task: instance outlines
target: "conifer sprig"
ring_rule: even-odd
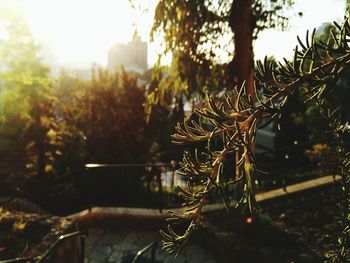
[[[343,211],[342,224],[343,228],[339,240],[339,249],[334,253],[333,262],[343,262],[338,260],[348,259],[349,255],[350,229],[349,215],[350,203],[349,154],[342,145],[343,141],[339,139],[348,125],[340,123],[335,114],[336,110],[330,108],[325,101],[326,91],[334,87],[335,82],[350,63],[350,27],[349,20],[345,20],[342,26],[336,24],[327,42],[316,41],[314,29],[310,37],[307,31],[305,43],[298,38],[299,46],[296,46],[293,60],[277,64],[266,59],[257,63],[256,79],[263,88],[261,93],[255,92],[255,100],[245,92],[245,85],[234,89],[230,94],[226,94],[221,98],[215,98],[207,94],[205,104],[181,124],[176,125],[176,133],[172,137],[174,143],[183,145],[188,144],[202,145],[203,140],[207,142],[204,152],[198,148],[193,153],[185,152],[179,173],[187,180],[187,187],[179,189],[179,194],[184,198],[183,213],[171,212],[172,217],[169,219],[172,224],[185,221],[189,222],[187,230],[182,235],[175,232],[172,225],[168,225],[168,232],[161,231],[163,238],[163,248],[169,252],[178,254],[187,242],[193,232],[198,228],[202,221],[202,209],[211,190],[217,188],[224,196],[222,176],[224,163],[228,153],[237,152],[242,153],[240,160],[236,160],[236,165],[243,175],[239,178],[232,178],[232,183],[244,183],[244,191],[238,204],[242,203],[246,205],[252,213],[255,209],[255,193],[256,169],[252,149],[257,129],[279,118],[283,107],[292,93],[298,89],[302,90],[306,101],[314,102],[331,122],[330,127],[333,131],[338,146],[337,157],[339,166],[338,170],[342,177],[343,201],[341,205]],[[221,142],[219,150],[217,144],[213,147],[213,140]],[[226,205],[229,206],[228,198],[223,196]]]

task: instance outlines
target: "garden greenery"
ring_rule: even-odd
[[[167,231],[161,231],[163,238],[162,247],[168,252],[178,254],[185,245],[194,231],[199,227],[203,220],[202,213],[203,207],[206,203],[211,192],[216,189],[223,195],[226,206],[230,206],[223,187],[225,183],[223,167],[228,155],[237,152],[241,153],[241,158],[234,163],[240,171],[240,178],[233,178],[227,183],[231,184],[244,185],[243,190],[236,206],[243,205],[247,207],[252,214],[256,209],[256,204],[254,196],[258,172],[255,164],[253,147],[256,130],[273,121],[277,121],[281,115],[281,110],[293,93],[298,90],[302,93],[306,101],[317,105],[323,117],[327,119],[334,143],[334,153],[337,161],[333,165],[335,173],[341,175],[340,206],[341,211],[339,220],[341,228],[337,242],[333,247],[330,260],[334,262],[344,262],[350,259],[350,218],[349,214],[350,204],[350,157],[343,140],[349,135],[349,125],[342,122],[337,108],[333,107],[327,100],[327,94],[342,75],[350,62],[350,21],[346,19],[342,26],[335,23],[334,30],[331,30],[327,41],[314,39],[315,29],[310,36],[307,32],[305,43],[298,38],[299,45],[295,47],[294,60],[276,64],[266,59],[257,63],[256,80],[262,88],[262,92],[255,91],[256,100],[246,93],[244,85],[237,87],[230,93],[225,93],[222,98],[216,99],[208,94],[204,105],[193,113],[189,118],[185,118],[184,122],[176,126],[176,133],[172,137],[174,144],[197,146],[194,151],[185,151],[179,172],[187,181],[187,187],[179,187],[179,193],[184,199],[183,209],[181,213],[172,211]],[[174,225],[183,222],[187,222],[188,226],[187,230],[180,234],[175,231]],[[203,142],[207,143],[204,148]]]

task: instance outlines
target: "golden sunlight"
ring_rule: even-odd
[[[156,39],[155,43],[150,43],[149,34],[152,26],[154,11],[157,0],[133,0],[142,6],[142,11],[132,8],[129,0],[19,0],[0,0],[0,4],[4,4],[22,12],[30,27],[34,39],[41,45],[45,59],[51,66],[55,65],[78,68],[89,68],[95,63],[103,67],[107,66],[107,54],[109,49],[117,43],[125,43],[131,41],[136,28],[142,40],[148,42],[148,65],[152,65],[156,62],[158,53],[161,49],[161,39]],[[296,35],[303,35],[307,29],[311,30],[325,22],[331,22],[340,18],[344,15],[344,2],[337,0],[323,0],[323,6],[318,6],[316,16],[312,6],[318,4],[316,0],[303,1],[297,0],[294,10],[302,11],[304,15],[300,17],[291,14],[290,29],[284,32],[279,32],[272,28],[261,33],[255,44],[255,59],[261,59],[266,55],[273,55],[278,59],[292,56],[292,51],[296,43]],[[164,60],[166,64],[170,63],[171,59],[169,54]],[[0,27],[0,36],[3,34]],[[326,8],[333,5],[332,9]]]
[[[149,33],[152,22],[152,15],[145,15],[141,16],[138,11],[132,8],[128,0],[104,0],[100,1],[70,0],[51,1],[43,0],[21,0],[24,13],[31,28],[33,36],[45,45],[49,45],[58,59],[60,64],[67,64],[73,66],[82,66],[90,63],[94,61],[100,64],[104,64],[106,60],[107,51],[114,43],[124,43],[131,40],[135,29],[139,30],[142,40],[149,42]],[[152,6],[148,11],[153,13]]]

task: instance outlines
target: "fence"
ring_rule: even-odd
[[[95,205],[100,206],[115,206],[115,202],[124,198],[115,191],[120,191],[120,188],[113,187],[113,185],[123,184],[127,193],[125,203],[121,202],[123,206],[136,206],[140,207],[153,208],[157,207],[161,212],[164,208],[178,205],[181,202],[177,199],[174,191],[177,185],[183,185],[187,183],[176,172],[178,165],[174,162],[170,163],[138,164],[113,164],[91,163],[85,165],[86,169],[87,185],[87,200],[90,208]],[[266,174],[260,174],[260,178],[261,183],[258,187],[258,191],[270,190],[271,188],[282,187],[304,180],[326,175],[315,171],[315,165],[308,162],[304,159],[300,158],[294,158],[289,152],[303,149],[307,144],[294,144],[296,145],[281,148],[271,151],[262,151],[257,154],[257,166],[263,169],[269,167]],[[128,185],[125,179],[128,175],[127,171],[133,170],[136,169],[136,176],[140,181],[145,190],[146,195],[138,194],[139,189],[132,183]],[[234,154],[224,167],[225,177],[230,178],[232,174],[235,170],[234,165]],[[101,193],[103,189],[112,193],[111,195],[103,192],[104,200],[101,199]],[[139,196],[139,200],[131,197],[136,194]],[[280,160],[276,161],[276,155],[280,155]],[[148,200],[150,202],[141,202]],[[291,167],[297,167],[292,169]]]
[[[186,184],[176,171],[179,167],[174,161],[170,163],[144,163],[114,164],[90,163],[85,165],[50,181],[48,189],[52,189],[52,185],[60,185],[69,184],[75,193],[72,198],[65,190],[50,192],[46,190],[40,191],[45,188],[45,184],[25,177],[28,182],[25,189],[18,191],[13,191],[11,195],[1,193],[0,196],[23,197],[33,201],[54,214],[69,214],[93,206],[120,206],[154,208],[163,209],[180,203],[175,194],[175,186]],[[260,174],[258,190],[262,191],[295,183],[307,179],[330,174],[325,171],[319,171],[315,165],[301,158],[304,149],[320,142],[311,141],[303,143],[296,142],[289,146],[276,149],[256,151],[257,167],[268,174]],[[229,178],[234,172],[234,157],[227,161],[226,177]],[[60,196],[54,198],[52,194]],[[2,184],[5,190],[6,185]]]

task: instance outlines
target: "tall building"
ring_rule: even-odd
[[[143,73],[147,70],[148,66],[147,61],[147,42],[142,41],[137,31],[135,31],[132,41],[126,44],[115,44],[108,52],[108,64],[107,66],[109,71],[114,72],[118,70],[123,66],[126,71],[133,71]]]

